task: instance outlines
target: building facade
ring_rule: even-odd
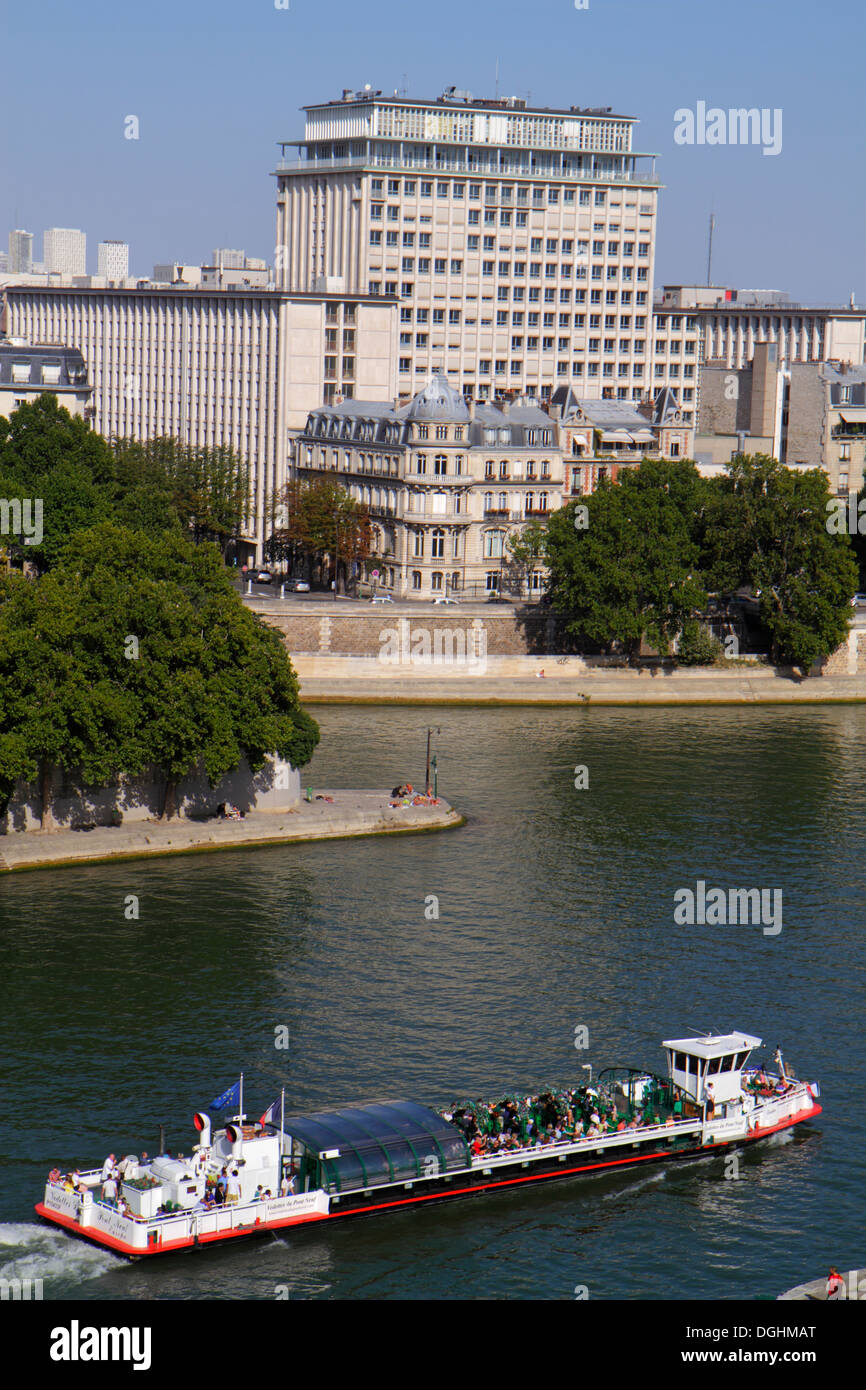
[[[261,558],[271,497],[281,492],[286,482],[289,432],[303,426],[310,410],[321,403],[332,368],[331,335],[341,344],[341,376],[360,395],[394,401],[396,350],[396,303],[378,297],[287,294],[274,291],[231,291],[191,289],[77,289],[10,286],[4,291],[6,332],[32,340],[76,348],[85,360],[93,389],[91,416],[94,428],[107,437],[151,438],[170,435],[190,445],[230,446],[249,464],[251,480],[250,559]]]
[[[622,469],[638,466],[644,458],[686,458],[690,456],[693,431],[687,424],[674,392],[663,390],[651,405],[634,405],[627,402],[578,397],[571,388],[558,388],[549,407],[551,415],[558,420],[563,458],[563,503],[593,492],[601,480],[616,482]]]
[[[735,454],[765,453],[792,467],[824,469],[832,491],[841,497],[861,490],[866,482],[866,366],[851,367],[846,361],[804,363],[783,361],[775,343],[757,344],[751,364],[734,370],[723,363],[709,363],[704,366],[699,425],[695,443],[695,458],[702,473],[720,473]]]
[[[49,228],[43,234],[43,260],[45,272],[49,274],[58,274],[64,277],[82,276],[86,275],[86,234],[78,229],[60,228]]]
[[[33,234],[25,230],[17,229],[9,233],[7,267],[8,273],[21,274],[31,274],[33,269]]]
[[[59,403],[73,415],[85,415],[92,389],[88,376],[86,364],[80,351],[74,348],[32,343],[20,338],[0,340],[0,417],[6,418],[21,405],[32,402],[45,392],[56,396]]]
[[[99,242],[97,256],[97,272],[99,277],[104,277],[107,282],[123,282],[129,277],[129,247],[128,243],[116,240]]]
[[[513,391],[546,400],[559,384],[577,382],[585,395],[620,400],[642,400],[648,388],[658,179],[652,157],[632,148],[634,118],[595,108],[532,109],[519,99],[481,100],[452,89],[432,102],[387,97],[366,90],[343,93],[342,100],[307,107],[304,139],[285,143],[277,171],[277,282],[287,289],[311,290],[325,277],[340,277],[353,292],[394,294],[400,298],[399,391],[406,398],[435,371],[468,397],[485,400]],[[301,159],[285,158],[288,144],[299,144]]]
[[[293,476],[302,481],[335,474],[352,497],[367,509],[373,523],[373,551],[379,572],[378,587],[391,595],[419,598],[492,595],[504,587],[538,593],[543,585],[540,565],[529,578],[514,572],[506,542],[532,519],[543,521],[562,503],[562,459],[557,421],[536,405],[505,402],[500,406],[466,401],[439,373],[405,406],[353,400],[313,411],[294,442]]]

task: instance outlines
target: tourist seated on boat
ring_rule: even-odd
[[[63,1182],[63,1190],[66,1192],[74,1192],[75,1186],[72,1173],[67,1173]]]
[[[48,1181],[53,1185],[59,1183],[61,1180],[61,1175],[60,1170],[55,1167],[49,1173]]]

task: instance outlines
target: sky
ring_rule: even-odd
[[[712,282],[733,287],[780,289],[809,304],[866,303],[866,140],[862,88],[866,11],[864,0],[657,0],[548,0],[439,0],[435,5],[375,0],[147,0],[146,4],[118,4],[116,0],[44,0],[29,6],[1,0],[0,43],[4,56],[3,118],[0,122],[0,243],[14,226],[32,231],[38,260],[46,226],[79,227],[88,235],[88,272],[95,273],[98,240],[128,240],[132,274],[149,275],[156,262],[202,263],[218,245],[274,261],[276,142],[303,135],[303,103],[338,98],[344,87],[407,90],[410,97],[436,98],[451,84],[484,96],[501,95],[529,96],[531,105],[606,106],[638,118],[634,148],[656,154],[661,181],[655,283],[705,283],[709,214],[716,215]],[[706,108],[766,107],[777,140],[781,114],[781,149],[767,156],[760,145],[677,144],[678,113],[704,102]],[[139,139],[125,139],[128,116],[138,117]]]

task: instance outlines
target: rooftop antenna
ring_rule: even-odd
[[[495,98],[498,99],[499,95],[499,77],[500,61],[497,57],[495,68]]]
[[[711,271],[712,265],[712,250],[715,219],[714,213],[710,213],[709,223],[708,249],[707,272],[707,278],[706,282],[708,286],[712,285]]]

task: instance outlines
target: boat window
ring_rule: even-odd
[[[687,1071],[688,1069],[687,1059],[684,1053],[678,1052],[674,1054],[674,1068],[681,1071]]]
[[[745,1066],[749,1053],[744,1051],[736,1055],[735,1062],[735,1070],[740,1070]]]
[[[710,1059],[708,1067],[708,1074],[712,1075],[716,1075],[723,1069],[722,1065],[725,1059],[717,1056],[716,1058]]]

